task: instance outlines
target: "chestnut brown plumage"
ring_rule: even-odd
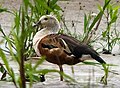
[[[46,16],[42,16],[39,21],[36,25],[37,26],[43,27],[42,28],[42,29],[36,33],[36,34],[33,39],[33,46],[38,56],[42,55],[46,56],[46,60],[49,62],[56,64],[59,66],[60,70],[60,71],[64,72],[63,71],[62,65],[64,64],[73,65],[83,61],[87,59],[82,59],[82,55],[90,55],[92,58],[101,63],[105,63],[105,62],[94,49],[91,48],[87,45],[70,36],[63,34],[58,34],[58,32],[60,28],[58,20],[53,16],[49,15],[44,15]],[[61,80],[62,82],[63,78],[61,75]]]

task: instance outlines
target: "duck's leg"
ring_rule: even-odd
[[[60,72],[63,73],[63,70],[62,65],[59,65]],[[63,81],[63,76],[64,75],[60,74],[60,81]]]

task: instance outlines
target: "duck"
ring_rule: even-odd
[[[84,55],[88,55],[88,56],[90,60],[91,58],[97,61],[102,64],[104,64],[106,63],[95,50],[88,45],[81,42],[75,38],[66,34],[60,33],[59,32],[61,28],[60,29],[60,24],[58,20],[55,16],[51,15],[43,15],[39,20],[34,26],[35,27],[39,27],[39,31],[37,32],[36,33],[33,38],[33,47],[38,57],[39,56],[45,56],[47,61],[51,63],[56,64],[59,66],[60,72],[63,72],[63,67],[61,66],[65,64],[70,65],[74,65],[78,63],[82,62],[88,59],[88,58],[84,57],[83,59]],[[60,80],[63,81],[63,77],[64,76],[60,75]]]

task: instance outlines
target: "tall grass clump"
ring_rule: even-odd
[[[120,40],[119,36],[120,36],[119,32],[116,28],[117,20],[118,19],[120,6],[116,4],[118,3],[117,2],[113,3],[115,2],[111,2],[111,0],[104,0],[104,5],[103,7],[99,5],[98,6],[99,13],[93,18],[91,15],[92,14],[87,14],[89,15],[85,14],[84,17],[84,32],[82,36],[81,37],[83,38],[82,41],[87,44],[90,44],[96,42],[97,39],[101,40],[107,44],[104,44],[104,46],[101,42],[100,44],[102,44],[103,48],[103,50],[106,50],[102,52],[106,54],[111,54],[112,47],[114,46],[116,42]],[[98,29],[99,31],[99,26],[101,22],[102,19],[106,20],[105,29],[101,30],[102,32],[102,34],[97,37],[95,36],[94,40],[93,38],[92,38],[94,34],[94,32],[95,34]]]
[[[82,41],[87,44],[88,44],[93,40],[91,39],[93,35],[95,32],[96,31],[99,29],[99,26],[102,18],[104,14],[106,9],[107,9],[107,7],[110,3],[111,0],[105,0],[104,2],[104,6],[103,7],[99,5],[98,4],[99,9],[100,7],[99,12],[96,16],[96,18],[95,16],[93,20],[90,14],[87,16],[85,13],[84,18],[84,27],[83,40]],[[92,23],[91,21],[92,19]]]
[[[118,3],[116,1],[115,3],[111,3],[107,6],[106,11],[106,13],[104,13],[104,17],[106,18],[106,24],[107,22],[106,27],[107,28],[103,31],[102,36],[103,40],[107,41],[106,46],[106,48],[108,52],[105,53],[109,53],[107,54],[111,53],[112,48],[118,40],[120,40],[119,36],[119,32],[116,28],[117,20],[118,19],[120,6],[116,4]],[[111,27],[115,26],[114,27],[114,28]]]
[[[7,12],[11,14],[14,18],[13,26],[12,27],[9,34],[7,36],[6,34],[2,28],[2,26],[1,25],[0,30],[3,35],[3,41],[4,39],[6,49],[2,48],[0,48],[0,56],[2,59],[5,66],[5,68],[3,67],[0,68],[5,70],[6,72],[5,74],[2,69],[1,71],[3,74],[2,79],[6,77],[5,75],[8,74],[11,78],[13,80],[11,80],[14,84],[16,88],[26,88],[26,81],[29,81],[29,86],[32,87],[33,83],[34,82],[42,80],[40,78],[41,73],[43,75],[44,75],[50,72],[56,72],[63,75],[63,76],[68,78],[72,80],[73,79],[63,73],[60,73],[59,71],[52,69],[43,69],[39,70],[37,69],[39,65],[41,65],[45,58],[46,57],[41,57],[35,65],[33,67],[31,62],[27,63],[25,63],[25,59],[26,60],[30,57],[31,57],[35,55],[34,51],[32,47],[32,40],[34,35],[37,31],[38,29],[33,28],[33,23],[37,22],[41,16],[47,14],[51,14],[51,13],[55,15],[60,19],[60,12],[62,9],[57,5],[57,1],[59,0],[32,0],[34,1],[27,0],[23,0],[23,1],[18,10],[19,11],[10,11],[5,8],[0,8],[0,12]],[[17,62],[19,69],[19,74],[15,74],[12,67],[10,67],[8,58],[12,58],[15,62]],[[3,66],[1,63],[0,66]],[[8,53],[6,56],[6,52]]]
[[[82,40],[85,44],[89,44],[93,42],[93,43],[97,40],[92,39],[92,37],[97,30],[99,30],[99,26],[103,17],[106,17],[107,21],[106,28],[107,29],[103,31],[102,36],[103,39],[107,41],[107,48],[109,52],[112,50],[113,43],[114,45],[116,41],[120,39],[118,38],[119,34],[116,31],[118,30],[114,29],[115,30],[111,31],[111,27],[117,22],[117,19],[119,15],[118,11],[120,7],[120,6],[116,6],[114,2],[114,4],[112,4],[111,0],[104,0],[104,4],[103,7],[99,5],[98,6],[99,12],[93,19],[90,14],[86,15],[85,13],[84,18],[84,32],[82,36],[83,39]],[[107,80],[109,71],[109,67],[114,65],[106,64],[102,64],[102,66],[104,69],[104,71],[105,75],[101,78],[101,82],[107,85]],[[113,37],[112,32],[113,34],[113,31],[116,36]],[[98,37],[100,40],[101,36]],[[89,64],[91,65],[91,63],[86,63]],[[94,63],[93,65],[95,65]]]

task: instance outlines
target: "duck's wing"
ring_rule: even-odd
[[[57,49],[63,52],[63,50],[65,54],[69,55],[73,55],[77,58],[81,58],[83,54],[84,55],[91,55],[92,58],[101,63],[105,63],[105,62],[99,55],[96,51],[87,45],[80,42],[76,39],[70,36],[62,34],[53,34],[49,35],[45,37],[41,40],[41,48],[47,49],[53,52],[55,50],[53,49],[59,48]]]

